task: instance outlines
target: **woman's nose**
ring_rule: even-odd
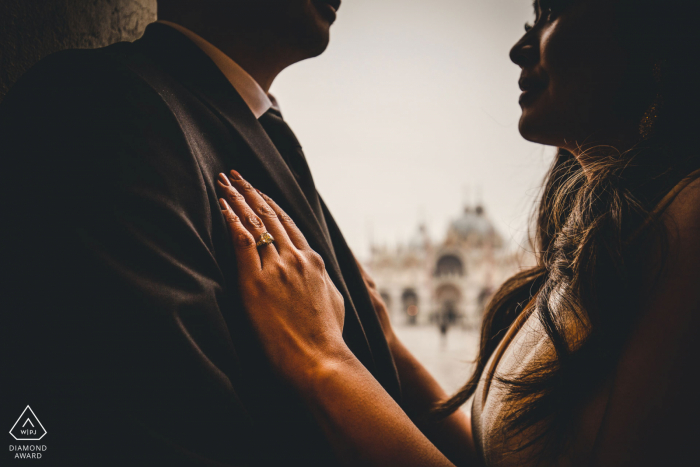
[[[509,56],[512,62],[523,68],[536,64],[539,59],[539,50],[538,46],[532,43],[532,39],[528,37],[530,34],[526,34],[523,38],[514,45],[510,51]]]

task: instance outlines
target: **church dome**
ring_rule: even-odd
[[[463,240],[470,238],[474,238],[478,240],[484,240],[491,239],[498,243],[498,235],[495,228],[486,215],[482,206],[477,206],[476,208],[466,207],[461,216],[453,221],[450,226],[450,230],[458,237]]]

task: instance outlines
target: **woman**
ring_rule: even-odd
[[[538,213],[535,241],[538,265],[515,275],[496,293],[485,314],[476,372],[460,392],[450,398],[394,335],[384,306],[370,279],[366,279],[396,363],[404,393],[401,409],[346,347],[343,340],[344,301],[325,272],[322,260],[310,248],[289,217],[269,198],[256,192],[237,172],[220,176],[221,205],[235,245],[242,292],[250,318],[268,356],[281,377],[297,389],[344,462],[350,465],[440,466],[445,465],[525,466],[534,465],[686,465],[694,446],[698,413],[692,380],[698,350],[693,341],[700,315],[700,156],[693,138],[698,122],[697,58],[699,40],[688,0],[536,0],[536,20],[511,51],[511,59],[522,68],[520,133],[528,140],[559,148],[544,189]],[[458,408],[473,395],[472,419]],[[268,231],[275,243],[265,240]]]

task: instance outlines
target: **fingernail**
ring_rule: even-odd
[[[223,210],[227,210],[227,205],[226,201],[222,198],[221,199],[220,197],[219,202],[220,205]]]
[[[235,180],[242,180],[242,178],[240,174],[236,171],[235,170],[231,170],[230,172],[231,174],[231,178]]]
[[[256,188],[255,190],[258,194],[263,195],[263,194],[260,190]]]
[[[229,186],[231,185],[229,180],[224,173],[220,173],[219,176],[220,181],[224,184],[224,185]]]

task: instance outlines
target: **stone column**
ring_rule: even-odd
[[[45,56],[57,51],[70,48],[95,48],[105,46],[118,41],[133,41],[141,36],[147,24],[156,20],[156,0],[0,0],[0,101],[15,81],[36,62]]]

